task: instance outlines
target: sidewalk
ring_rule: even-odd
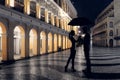
[[[78,72],[72,72],[69,66],[69,70],[68,72],[64,72],[64,67],[66,63],[69,56],[69,50],[52,54],[46,55],[41,56],[28,59],[29,60],[24,60],[16,61],[15,63],[7,65],[1,65],[2,67],[2,69],[0,69],[0,80],[120,80],[120,55],[119,53],[120,49],[118,48],[111,48],[113,49],[105,48],[93,48],[91,51],[91,57],[92,73],[90,78],[89,79],[84,75],[82,71],[85,67],[85,63],[83,50],[80,46],[78,49],[77,47],[77,53],[75,63],[75,67],[77,71]]]

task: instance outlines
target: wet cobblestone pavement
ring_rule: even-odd
[[[78,72],[72,72],[69,66],[69,70],[68,72],[64,72],[64,67],[66,63],[69,56],[69,50],[64,51],[55,53],[32,58],[25,60],[16,61],[15,63],[6,65],[1,64],[0,75],[0,80],[120,80],[120,48],[96,48],[96,47],[91,49],[91,60],[92,72],[90,78],[87,78],[82,71],[85,67],[84,55],[82,47],[78,47],[80,48],[77,48],[77,53],[75,61],[75,67],[77,71]]]

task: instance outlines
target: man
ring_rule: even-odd
[[[69,33],[69,38],[72,44],[71,48],[70,49],[70,55],[68,59],[67,63],[65,67],[65,72],[67,72],[67,70],[70,60],[72,60],[72,71],[75,72],[76,71],[74,67],[74,61],[76,53],[75,46],[76,39],[75,41],[74,37],[75,33],[74,30],[70,30],[72,31]]]
[[[89,55],[90,47],[90,38],[89,29],[86,27],[83,28],[83,33],[85,34],[83,44],[84,48],[84,52],[86,61],[86,70],[84,72],[88,74],[91,73],[91,69],[90,58],[90,53]]]

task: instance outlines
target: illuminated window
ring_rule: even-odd
[[[44,21],[45,21],[45,8],[41,8],[41,20]]]
[[[30,6],[30,16],[35,17],[36,17],[36,2],[31,1]]]
[[[49,11],[48,16],[48,20],[50,24],[51,22],[51,13]]]
[[[55,26],[57,26],[57,22],[56,21],[57,17],[55,16],[54,15]]]

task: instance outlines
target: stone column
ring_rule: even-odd
[[[38,31],[37,34],[38,32],[37,39],[37,55],[40,55],[40,31],[38,29]]]
[[[28,58],[29,58],[29,31],[28,26],[26,26],[25,37],[25,57]]]
[[[9,61],[13,61],[14,59],[14,37],[13,39],[14,36],[13,31],[14,27],[13,23],[15,22],[10,21],[8,27],[9,25],[9,28],[7,34],[7,43],[8,41],[7,46],[7,52],[8,54],[7,59]]]
[[[48,53],[48,32],[46,32],[46,53]]]
[[[24,0],[24,13],[29,15],[30,13],[30,0]]]
[[[39,4],[37,4],[36,7],[36,16],[39,20],[40,18],[40,8],[41,8]]]
[[[48,23],[48,11],[49,10],[45,9],[45,22]]]

